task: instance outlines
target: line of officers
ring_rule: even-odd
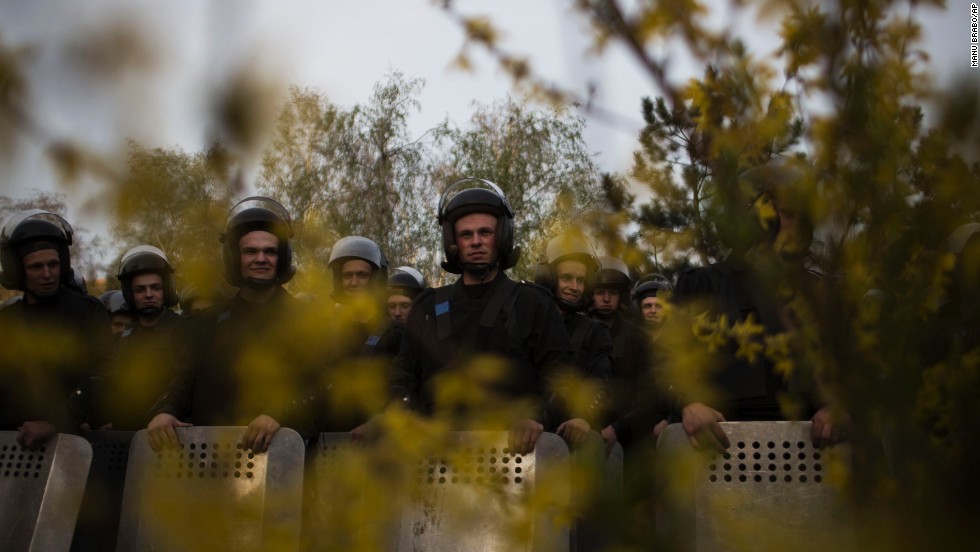
[[[626,449],[657,434],[670,421],[682,421],[695,446],[726,447],[728,442],[717,423],[727,419],[782,419],[778,401],[786,386],[763,359],[752,364],[734,357],[720,380],[729,392],[713,403],[679,400],[657,371],[656,339],[666,295],[673,291],[667,278],[651,274],[632,284],[627,266],[619,258],[597,257],[585,237],[572,233],[551,240],[531,284],[507,277],[522,252],[515,244],[514,213],[502,190],[487,180],[468,178],[450,185],[440,198],[437,222],[442,230],[443,270],[459,277],[447,287],[427,288],[420,272],[410,267],[390,268],[377,243],[360,235],[342,238],[333,246],[328,264],[333,282],[331,302],[295,296],[282,287],[295,275],[289,215],[281,205],[263,196],[245,199],[230,210],[220,244],[224,278],[238,292],[207,307],[209,293],[176,293],[174,271],[164,251],[148,244],[135,247],[122,256],[117,277],[122,290],[105,294],[103,301],[71,289],[71,226],[59,215],[39,210],[16,213],[7,219],[0,235],[0,285],[24,292],[22,298],[0,310],[0,429],[17,431],[20,445],[34,450],[58,432],[76,433],[88,429],[146,430],[154,450],[178,445],[177,428],[190,425],[247,427],[241,444],[257,453],[266,450],[280,426],[292,427],[310,441],[322,431],[350,431],[354,440],[369,439],[380,430],[379,416],[386,408],[405,408],[450,420],[457,429],[505,429],[513,451],[530,453],[542,431],[555,432],[575,448],[595,430],[610,449],[618,441]],[[742,315],[752,310],[753,290],[742,294],[740,268],[721,265],[685,272],[676,292],[717,296],[721,305],[741,302]],[[840,438],[839,431],[815,409],[815,440],[825,443]],[[384,382],[385,393],[370,393],[376,381]],[[180,303],[183,316],[170,310]]]

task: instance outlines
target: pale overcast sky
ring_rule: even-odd
[[[410,121],[417,135],[448,117],[462,124],[470,117],[472,102],[489,103],[507,96],[511,81],[482,52],[474,49],[475,73],[464,73],[449,67],[462,43],[462,31],[431,0],[360,0],[356,1],[298,0],[85,0],[0,0],[0,39],[6,45],[32,45],[35,49],[26,67],[40,124],[51,134],[76,140],[102,153],[118,152],[127,137],[147,146],[179,146],[188,152],[200,149],[208,136],[203,124],[207,98],[227,75],[226,71],[243,63],[255,63],[280,77],[282,89],[291,84],[323,90],[334,103],[347,106],[367,100],[375,83],[391,68],[425,80],[421,112]],[[586,55],[589,45],[582,19],[572,12],[570,0],[470,0],[456,3],[462,13],[488,15],[503,34],[503,48],[528,55],[537,71],[565,87],[581,92],[588,81],[601,82],[596,103],[622,117],[619,125],[588,118],[587,140],[604,171],[626,171],[640,126],[639,99],[658,93],[630,58],[615,48],[598,61]],[[67,61],[79,34],[116,20],[130,21],[157,51],[157,64],[149,77],[137,73],[108,90],[94,85],[99,76],[78,74]],[[938,80],[947,81],[957,68],[968,71],[969,2],[952,0],[946,12],[920,8],[918,13],[927,28],[925,45]],[[54,177],[38,149],[26,146],[0,171],[0,194],[23,195],[32,188],[54,189]],[[775,30],[755,28],[747,36],[755,55],[766,56],[777,46]],[[738,26],[746,21],[733,21],[728,11],[716,9],[712,18],[717,25]],[[678,78],[700,73],[701,68],[680,63],[673,68]]]

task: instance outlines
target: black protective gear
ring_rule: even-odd
[[[109,318],[98,299],[62,286],[53,297],[33,303],[26,299],[0,310],[0,334],[10,341],[6,358],[0,358],[0,373],[5,374],[0,383],[0,430],[16,430],[24,421],[41,420],[54,424],[60,432],[78,432],[80,422],[88,421],[88,389],[93,378],[101,375],[111,349]],[[12,353],[18,349],[25,350],[20,354]]]
[[[106,311],[110,316],[116,314],[129,314],[129,307],[121,290],[109,290],[101,295],[99,299],[102,303]]]
[[[487,391],[486,399],[512,401],[529,398],[534,411],[524,412],[520,417],[532,417],[551,431],[557,425],[548,416],[547,384],[557,372],[572,364],[571,345],[560,316],[547,291],[539,286],[511,281],[503,272],[498,272],[492,281],[475,285],[464,285],[461,278],[451,285],[427,290],[418,296],[405,326],[406,335],[390,373],[390,388],[394,397],[405,402],[423,413],[432,413],[436,406],[435,386],[441,373],[459,370],[484,354],[507,360],[507,367],[498,381],[483,383]]]
[[[402,295],[413,299],[426,288],[426,283],[422,274],[417,270],[408,266],[403,266],[393,269],[389,277],[387,286],[388,296],[397,295]]]
[[[217,282],[213,285],[199,286],[192,284],[182,286],[179,296],[179,305],[181,316],[192,316],[199,313],[192,310],[193,304],[199,300],[206,300],[210,305],[223,301],[225,297],[224,291]]]
[[[25,275],[23,264],[24,256],[34,251],[51,248],[58,250],[60,264],[60,280],[63,285],[69,285],[73,276],[71,266],[69,248],[73,240],[73,229],[61,216],[46,211],[34,209],[14,213],[8,217],[0,230],[0,285],[8,289],[24,291]]]
[[[618,258],[610,256],[602,256],[598,258],[599,270],[596,276],[596,288],[612,288],[619,289],[624,296],[628,295],[631,284],[631,280],[628,267],[625,262]]]
[[[514,247],[514,213],[502,190],[495,184],[487,180],[476,178],[466,178],[449,185],[441,196],[438,208],[438,222],[442,229],[443,243],[445,259],[442,263],[442,268],[448,272],[461,275],[465,269],[469,272],[478,273],[482,271],[488,273],[494,268],[494,263],[502,270],[506,270],[516,265],[520,256],[520,247]],[[461,217],[473,213],[485,213],[497,217],[496,240],[496,261],[486,266],[463,267],[459,261],[458,248],[455,242],[454,224]],[[471,186],[464,189],[458,190],[465,186]]]
[[[161,275],[164,294],[163,301],[166,308],[174,307],[178,302],[178,297],[176,292],[172,266],[164,252],[156,247],[148,245],[140,245],[129,250],[122,257],[116,277],[121,285],[121,290],[126,303],[131,306],[135,306],[132,290],[132,280],[136,275],[151,273]],[[162,306],[153,313],[142,313],[151,315],[163,310]]]
[[[222,254],[226,281],[232,286],[239,287],[246,285],[261,287],[287,283],[295,273],[295,268],[292,263],[292,251],[290,240],[292,233],[289,214],[281,204],[269,198],[258,196],[252,196],[241,201],[229,211],[225,231],[221,234]],[[276,278],[267,282],[250,279],[245,282],[241,274],[239,242],[243,236],[254,231],[265,231],[274,235],[279,239]]]
[[[81,272],[75,267],[71,267],[70,270],[71,274],[68,282],[66,285],[70,288],[84,295],[88,295],[88,290],[86,282]]]
[[[642,300],[650,296],[657,296],[660,292],[667,291],[672,291],[673,287],[668,279],[664,276],[658,273],[650,273],[639,278],[633,288],[631,298],[639,307]]]

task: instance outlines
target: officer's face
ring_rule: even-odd
[[[409,297],[401,295],[392,295],[388,297],[386,305],[389,318],[393,321],[403,323],[406,321],[412,306],[412,301]]]
[[[643,299],[640,305],[642,314],[646,321],[652,323],[660,323],[663,319],[663,304],[661,299],[656,296],[650,296]]]
[[[163,280],[161,275],[153,273],[140,274],[133,277],[131,285],[135,310],[140,311],[144,309],[163,308]]]
[[[57,292],[60,284],[61,266],[60,259],[57,251],[53,249],[45,249],[29,253],[24,256],[23,263],[25,274],[25,290],[36,295],[49,295]]]
[[[595,290],[594,297],[594,303],[597,310],[604,312],[611,312],[616,311],[619,307],[621,296],[620,290],[613,288],[601,288]]]
[[[459,258],[461,264],[488,264],[496,261],[496,226],[497,220],[495,216],[484,213],[472,213],[459,218],[454,225],[455,243],[459,251]]]
[[[251,278],[259,280],[274,280],[277,275],[278,253],[278,238],[271,233],[263,231],[254,231],[244,235],[239,242],[241,274],[243,278]]]
[[[585,286],[587,270],[586,265],[582,262],[571,260],[566,260],[558,263],[555,268],[558,282],[558,296],[562,299],[574,303],[579,301],[585,290]]]
[[[122,334],[125,330],[131,327],[132,323],[132,317],[127,314],[113,314],[110,318],[110,326],[113,337],[117,337]]]
[[[352,259],[343,263],[341,267],[341,281],[342,287],[345,293],[352,294],[362,293],[368,290],[370,280],[373,270],[372,265],[366,261],[361,259]]]

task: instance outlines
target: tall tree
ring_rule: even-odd
[[[426,184],[428,151],[422,139],[410,136],[408,118],[421,107],[417,99],[424,83],[418,79],[406,79],[400,72],[393,72],[376,85],[369,102],[346,109],[336,107],[317,91],[292,89],[290,98],[281,110],[273,138],[264,156],[259,188],[265,192],[283,198],[299,222],[299,241],[310,260],[325,266],[332,243],[344,235],[361,235],[377,241],[393,264],[410,264],[431,275],[437,252],[433,210]]]
[[[128,172],[117,189],[115,221],[111,227],[112,236],[121,244],[118,258],[128,248],[143,244],[153,245],[163,250],[177,269],[179,280],[205,286],[222,281],[220,262],[216,261],[219,251],[218,237],[223,229],[233,189],[227,185],[229,178],[228,156],[220,144],[200,153],[189,154],[177,149],[145,149],[132,142],[129,149]]]

